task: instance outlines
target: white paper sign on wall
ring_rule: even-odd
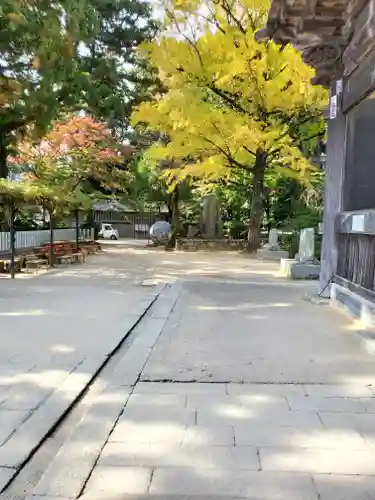
[[[352,231],[357,232],[364,232],[364,227],[365,217],[366,216],[358,214],[360,215],[353,215],[352,220]]]
[[[329,118],[331,119],[335,119],[337,115],[337,97],[336,95],[332,95],[330,101],[330,109]]]

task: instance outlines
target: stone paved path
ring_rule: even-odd
[[[375,500],[375,359],[363,351],[348,318],[329,308],[319,307],[302,300],[306,284],[281,281],[275,276],[275,268],[249,261],[239,256],[198,254],[194,256],[157,254],[152,256],[147,251],[114,249],[115,260],[127,258],[127,271],[139,277],[180,278],[175,284],[165,289],[135,330],[129,348],[110,373],[101,378],[102,391],[44,472],[36,487],[26,492],[29,500],[57,500],[81,498],[87,500],[230,500],[237,498],[257,500]]]
[[[91,257],[88,263],[67,268],[46,275],[12,281],[0,280],[0,491],[20,466],[84,389],[107,357],[120,343],[128,331],[137,321],[154,299],[152,289],[134,284],[121,267],[121,263],[104,255]]]

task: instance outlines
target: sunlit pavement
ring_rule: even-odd
[[[113,246],[89,265],[30,281],[18,299],[14,285],[9,290],[18,306],[8,308],[2,298],[1,312],[30,311],[28,316],[6,315],[0,318],[1,329],[18,326],[18,342],[9,332],[9,352],[15,353],[19,344],[24,355],[29,350],[29,362],[38,351],[52,352],[56,359],[69,359],[69,347],[80,353],[99,353],[104,331],[109,338],[131,303],[144,300],[142,283],[167,281],[175,284],[165,289],[135,330],[130,346],[113,370],[102,379],[103,389],[79,424],[43,473],[37,485],[25,493],[30,497],[63,499],[82,498],[149,500],[197,500],[247,498],[254,500],[298,499],[367,500],[375,497],[375,398],[372,385],[375,380],[375,360],[363,351],[348,318],[328,307],[316,306],[301,297],[315,285],[285,281],[277,276],[277,266],[256,262],[243,255],[225,253],[171,254],[134,246],[123,248]],[[34,311],[53,311],[48,322],[58,326],[45,332],[44,314]],[[42,308],[35,292],[40,288],[46,290],[47,305]],[[101,313],[110,318],[110,327],[101,322]],[[36,339],[32,348],[26,341],[31,335]],[[61,299],[62,306],[52,298],[52,292]],[[91,313],[97,321],[91,323],[86,322]],[[3,467],[0,474],[9,475],[9,468]],[[40,381],[34,386],[40,390]]]

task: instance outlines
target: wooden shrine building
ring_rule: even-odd
[[[264,29],[257,34],[259,40],[271,39],[280,44],[291,43],[302,52],[304,61],[317,70],[313,83],[324,85],[331,89],[326,165],[325,194],[324,233],[321,260],[321,288],[331,280],[334,284],[326,289],[357,313],[375,304],[375,0],[271,0],[268,21]]]

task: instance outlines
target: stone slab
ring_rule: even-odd
[[[129,408],[141,406],[145,406],[155,405],[156,407],[163,406],[173,407],[178,408],[182,408],[186,407],[187,397],[186,395],[178,394],[132,394],[129,399],[126,406]]]
[[[151,317],[156,318],[167,319],[170,315],[178,299],[181,292],[182,286],[181,282],[175,282],[170,286],[165,288],[157,300],[154,304],[151,311]]]
[[[151,443],[163,443],[167,445],[173,444],[176,445],[181,445],[185,435],[186,425],[182,424],[166,422],[144,422],[122,421],[117,424],[109,437],[109,442],[138,443],[142,443],[146,444]]]
[[[77,498],[81,491],[84,484],[82,478],[87,478],[91,471],[92,465],[82,461],[81,466],[77,467],[64,466],[59,469],[59,474],[52,474],[43,478],[41,482],[35,489],[31,498],[35,496],[49,497]]]
[[[331,397],[327,398],[323,397],[315,397],[288,397],[288,400],[291,410],[298,411],[332,412],[353,413],[367,413],[366,409],[359,399],[354,398],[336,397]]]
[[[180,494],[176,495],[170,494],[148,494],[144,495],[126,495],[126,500],[239,500],[239,497],[235,497],[224,495],[219,494],[213,495],[198,495]],[[103,493],[101,494],[89,494],[79,498],[83,500],[109,500]],[[111,500],[123,500],[123,495],[117,494],[119,495],[111,495]],[[260,500],[253,497],[250,497],[254,500]],[[241,497],[242,499],[245,497]]]
[[[20,410],[14,411],[2,409],[0,407],[0,446],[4,443],[7,438],[26,420],[30,414],[30,411],[26,410]]]
[[[280,250],[279,250],[258,249],[256,253],[256,257],[259,259],[269,261],[281,261],[281,259],[285,259],[289,258],[289,252]]]
[[[42,404],[52,393],[52,389],[44,389],[39,387],[35,387],[31,386],[26,389],[18,388],[16,384],[11,390],[9,390],[3,402],[0,406],[0,410],[4,409],[17,410],[33,410]]]
[[[330,308],[317,308],[312,304],[300,299],[309,288],[313,288],[314,284],[277,280],[270,269],[268,274],[260,275],[251,260],[248,266],[253,272],[252,281],[245,285],[215,282],[185,282],[182,293],[155,346],[141,377],[142,381],[169,381],[198,383],[207,382],[227,383],[227,389],[233,381],[246,382],[252,385],[289,385],[350,383],[361,385],[369,385],[375,381],[375,375],[372,360],[361,350],[356,337],[347,334],[347,319]]]
[[[80,493],[112,429],[130,394],[130,390],[117,389],[107,386],[97,397],[89,411],[82,419],[72,434],[60,449],[58,453],[44,473],[34,491],[35,495],[43,495],[75,497]],[[68,479],[64,488],[64,474],[68,474]],[[74,473],[71,469],[75,469]]]
[[[145,494],[134,495],[128,494],[126,496],[126,500],[239,500],[239,497],[233,497],[218,495],[198,495],[180,494],[176,495],[170,494]],[[88,494],[84,495],[79,499],[86,500],[108,500],[104,493],[98,494]],[[111,500],[123,500],[123,495],[119,494],[115,495],[113,493],[111,496]],[[36,500],[44,500],[39,498]],[[46,500],[50,500],[48,497]],[[252,500],[258,500],[253,498]]]
[[[310,385],[306,384],[304,387],[308,396],[315,397],[333,397],[337,398],[341,397],[356,398],[366,398],[375,397],[370,387],[365,385],[345,384],[339,384],[335,385],[329,384],[320,384]]]
[[[375,413],[375,398],[373,397],[371,398],[360,398],[359,400],[360,402],[365,408],[368,413]]]
[[[148,296],[146,295],[144,298],[137,302],[137,304],[133,305],[131,309],[127,312],[130,314],[136,316],[142,317],[145,313],[151,306],[157,298],[156,297]]]
[[[137,382],[142,371],[151,352],[151,347],[133,344],[126,352],[119,362],[110,376],[109,380],[111,385],[118,386],[134,386]]]
[[[331,285],[331,301],[333,305],[347,312],[359,322],[357,329],[361,335],[362,344],[368,353],[375,354],[375,341],[373,333],[373,329],[375,325],[375,308],[373,303],[357,294],[354,293],[340,285],[333,283]]]
[[[359,414],[337,413],[323,412],[319,414],[324,426],[328,429],[351,429],[360,431],[361,433],[366,432],[373,432],[375,435],[375,419],[373,414]]]
[[[60,386],[47,400],[44,404],[31,414],[31,416],[23,423],[6,443],[0,447],[0,466],[11,467],[18,467],[28,458],[30,454],[38,445],[49,431],[56,424],[67,409],[76,399],[85,388],[92,378],[94,369],[99,367],[100,360],[94,357],[82,363],[74,372],[70,374]]]
[[[108,443],[104,448],[99,458],[98,465],[103,466],[121,466],[148,467],[153,468],[158,467],[211,469],[252,470],[259,470],[259,463],[257,453],[257,449],[253,447],[212,446],[194,445],[181,446],[167,445],[163,443],[144,444],[127,442],[129,443]]]
[[[166,319],[168,318],[172,311],[177,299],[177,295],[175,296],[160,296],[155,303],[153,308],[151,314],[153,318]]]
[[[13,476],[15,474],[16,470],[14,469],[12,469],[0,467],[0,493],[5,486],[6,486]]]
[[[196,495],[202,495],[222,497],[248,498],[252,500],[279,500],[283,499],[294,500],[317,500],[317,495],[310,476],[299,474],[279,474],[263,472],[223,470],[200,470],[199,474],[195,469],[156,469],[154,473],[150,488],[151,500],[154,495],[164,494],[167,500],[169,495],[187,495],[194,499]]]
[[[135,386],[133,394],[178,394],[182,395],[195,394],[217,394],[226,395],[226,384],[195,383],[175,383],[167,382],[163,383],[159,382],[143,382],[141,381]]]
[[[251,384],[243,383],[241,384],[231,383],[225,385],[229,396],[230,395],[259,396],[266,399],[268,398],[277,397],[281,398],[289,396],[306,396],[305,386],[301,384],[275,384],[271,383],[265,384]]]
[[[48,496],[42,496],[36,495],[38,496],[31,495],[33,496],[29,496],[24,500],[76,500],[71,497],[70,498],[66,497],[60,497],[52,496],[54,497]]]
[[[136,327],[134,331],[134,338],[133,345],[139,345],[147,347],[153,347],[160,335],[166,322],[165,318],[161,318],[149,316],[146,316]]]
[[[320,500],[374,500],[375,496],[375,477],[367,476],[340,475],[338,474],[330,475],[322,474],[314,475],[314,481],[318,492]]]
[[[143,406],[126,408],[120,418],[119,423],[126,422],[149,423],[161,423],[193,425],[196,423],[196,414],[195,409],[179,408],[164,406],[156,407],[152,405],[147,406]]]
[[[144,467],[124,467],[102,466],[98,465],[94,470],[85,488],[84,495],[80,498],[85,498],[93,494],[97,495],[101,493],[105,494],[107,499],[112,498],[112,495],[146,494],[152,477],[152,469]]]
[[[281,396],[241,394],[228,396],[218,395],[211,395],[193,394],[187,396],[187,407],[196,408],[200,411],[209,408],[210,410],[225,413],[233,413],[237,410],[240,412],[246,409],[251,410],[258,413],[272,411],[288,411],[289,407],[287,399]]]
[[[263,470],[267,471],[292,472],[302,472],[314,474],[318,473],[337,474],[356,474],[375,475],[375,450],[352,450],[348,453],[343,453],[343,451],[338,449],[334,450],[330,449],[306,448],[301,449],[295,448],[260,447],[260,459]]]
[[[316,413],[312,412],[294,411],[277,411],[273,413],[269,411],[258,413],[246,408],[241,408],[229,412],[223,413],[210,409],[201,409],[197,411],[197,425],[218,425],[222,424],[229,425],[237,425],[241,424],[256,425],[262,424],[271,426],[292,426],[298,428],[302,427],[304,428],[309,427],[318,429],[322,428],[322,424]]]
[[[281,447],[287,447],[333,449],[337,449],[345,451],[355,449],[369,450],[369,445],[358,431],[347,429],[312,429],[308,426],[305,428],[282,427],[259,425],[250,425],[246,426],[242,425],[234,426],[235,442],[236,446]]]
[[[282,275],[288,278],[293,279],[319,279],[320,269],[320,264],[317,264],[309,262],[302,262],[292,259],[281,259],[281,271]]]
[[[188,426],[184,434],[182,445],[205,446],[234,446],[234,434],[233,427],[229,426],[200,426]]]

